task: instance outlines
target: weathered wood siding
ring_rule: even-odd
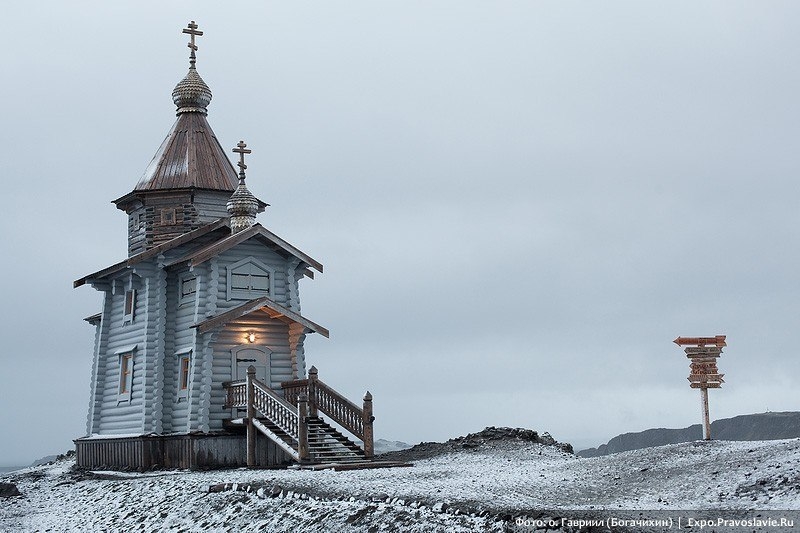
[[[243,434],[219,433],[202,435],[144,436],[121,438],[81,439],[75,440],[77,465],[86,468],[128,469],[146,470],[157,466],[161,468],[226,468],[247,466],[246,439]],[[291,458],[274,443],[262,435],[257,435],[256,448],[256,465],[261,466],[271,466],[293,462]]]
[[[168,283],[167,274],[162,268],[157,268],[153,276],[148,279],[148,307],[145,344],[147,348],[145,400],[145,430],[156,434],[164,432],[164,395],[166,374],[164,357],[166,348],[167,300],[167,291]]]
[[[230,198],[231,193],[226,191],[209,191],[199,190],[194,193],[192,201],[198,213],[198,217],[201,222],[205,224],[229,216],[226,206],[227,202]]]
[[[226,205],[231,193],[226,191],[197,191],[193,192],[187,191],[162,191],[156,194],[143,195],[135,204],[128,214],[128,231],[129,257],[181,234],[186,233],[203,225],[228,216]],[[161,220],[162,209],[175,209],[175,223],[166,224]]]
[[[144,205],[137,201],[137,205],[128,215],[128,233],[129,257],[145,250],[147,244],[145,228],[145,221],[146,213]]]
[[[193,268],[191,273],[197,280],[195,298],[182,302],[180,295],[180,283],[189,272],[188,267],[180,263],[167,267],[162,266],[202,245],[202,239],[168,251],[165,255],[137,264],[134,289],[138,290],[133,324],[123,324],[124,294],[132,274],[126,273],[105,285],[98,282],[96,288],[106,291],[102,316],[97,332],[90,412],[87,418],[87,434],[112,434],[150,433],[161,434],[219,431],[231,412],[223,409],[225,394],[222,383],[236,378],[232,349],[247,343],[246,334],[252,331],[256,334],[256,343],[270,351],[270,386],[279,390],[281,381],[291,380],[305,375],[305,360],[303,352],[304,328],[296,324],[290,325],[259,311],[228,324],[220,330],[200,335],[191,325],[242,304],[246,300],[229,297],[228,268],[237,263],[253,257],[272,272],[270,299],[295,311],[300,312],[299,280],[303,275],[299,260],[285,257],[254,238],[244,242]],[[119,400],[120,373],[119,350],[135,345],[131,400]],[[180,374],[179,355],[190,351],[189,385],[186,395],[179,394]]]
[[[293,376],[297,379],[302,376],[306,376],[306,368],[304,352],[305,329],[301,326],[297,324],[290,325],[290,342]],[[298,313],[301,313],[301,308],[299,296],[299,282],[304,276],[302,269],[298,269],[300,261],[296,259],[291,259],[287,264],[287,277],[288,307]]]
[[[90,393],[89,410],[87,418],[87,423],[86,434],[91,435],[99,430],[99,421],[102,408],[104,384],[100,376],[104,376],[106,371],[106,356],[101,356],[105,338],[107,338],[110,325],[110,321],[106,317],[108,316],[106,312],[111,306],[111,300],[112,296],[109,290],[103,293],[103,301],[100,321],[95,327],[95,339],[93,356],[92,375],[90,385]]]
[[[145,377],[148,366],[147,362],[149,350],[146,341],[146,328],[148,320],[148,293],[153,289],[148,279],[153,272],[145,264],[136,270],[140,275],[127,274],[112,281],[102,319],[96,395],[98,411],[94,416],[96,423],[93,427],[93,432],[103,434],[144,432]],[[120,377],[120,351],[134,345],[131,394],[129,399],[121,400],[119,395]],[[133,288],[137,291],[135,302],[133,323],[123,323],[125,296],[131,277],[134,281]],[[104,324],[108,324],[107,332]]]

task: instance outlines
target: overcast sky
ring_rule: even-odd
[[[324,264],[325,273],[301,284],[303,315],[331,329],[331,339],[310,335],[305,352],[324,380],[357,401],[367,388],[375,395],[376,437],[416,442],[451,438],[495,424],[532,428],[581,447],[600,444],[618,433],[656,427],[681,427],[700,422],[699,394],[688,387],[688,359],[672,341],[676,336],[728,334],[728,345],[719,363],[727,384],[710,394],[712,419],[757,412],[798,409],[800,278],[800,104],[800,4],[793,2],[411,2],[46,2],[5,4],[0,23],[0,168],[3,208],[0,212],[3,292],[0,328],[0,465],[24,464],[46,454],[65,452],[85,430],[94,329],[81,319],[101,310],[101,295],[87,286],[72,290],[72,280],[126,258],[126,216],[109,202],[132,190],[175,119],[171,91],[187,71],[187,37],[180,32],[190,19],[200,24],[198,71],[214,92],[208,119],[226,149],[243,138],[253,151],[248,161],[248,187],[271,206],[258,221]]]

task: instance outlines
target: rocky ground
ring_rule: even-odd
[[[354,471],[234,470],[200,472],[174,471],[138,473],[84,471],[75,468],[73,458],[65,457],[53,463],[0,476],[0,482],[12,484],[22,495],[0,497],[0,531],[111,531],[123,529],[197,531],[529,531],[535,528],[570,531],[663,531],[671,528],[654,525],[619,527],[609,519],[726,517],[741,519],[794,517],[800,529],[800,439],[762,442],[694,442],[633,451],[585,460],[572,454],[569,445],[556,443],[549,435],[523,429],[489,428],[483,431],[441,443],[422,443],[407,450],[384,454],[388,458],[414,461],[414,467]],[[757,525],[745,531],[788,531]],[[605,521],[588,527],[579,520]]]

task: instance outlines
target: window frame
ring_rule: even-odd
[[[120,348],[114,353],[118,358],[117,400],[118,404],[124,402],[130,402],[132,397],[133,379],[135,364],[135,357],[136,345]]]
[[[128,289],[124,292],[123,309],[123,325],[135,322],[135,317],[136,299],[137,293],[136,289],[130,288],[132,289]]]
[[[189,391],[191,386],[192,368],[192,348],[184,348],[177,351],[175,354],[177,358],[177,378],[176,385],[177,401],[188,400]]]
[[[173,208],[161,208],[160,213],[160,217],[159,221],[161,226],[172,226],[177,225],[177,212],[176,208],[172,207]]]
[[[253,257],[249,256],[228,266],[227,271],[226,289],[227,295],[227,300],[249,300],[265,296],[270,297],[274,294],[275,269],[268,266],[264,263]],[[253,289],[252,281],[247,288],[249,289],[233,288],[233,276],[238,273],[236,271],[247,266],[254,266],[265,273],[268,280],[266,290]],[[248,272],[248,276],[252,277],[252,273]]]
[[[188,272],[179,276],[178,283],[178,301],[181,305],[194,302],[197,298],[198,286],[198,276],[192,272]],[[183,288],[185,283],[194,279],[195,284],[193,292],[186,295],[185,296]]]

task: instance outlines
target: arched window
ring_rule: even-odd
[[[273,270],[254,258],[248,257],[228,267],[228,277],[227,281],[228,295],[228,299],[252,299],[271,295],[273,291]]]

